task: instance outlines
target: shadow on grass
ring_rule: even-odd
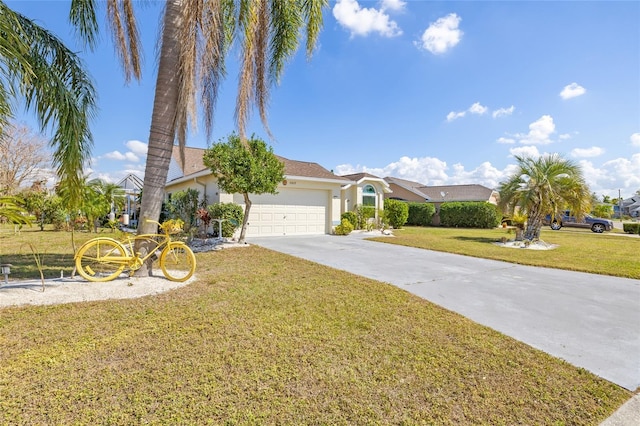
[[[29,253],[21,253],[19,254],[5,254],[0,257],[0,263],[12,265],[9,279],[40,279],[40,274],[33,254]],[[65,276],[69,276],[73,270],[74,262],[72,254],[39,254],[45,279],[52,278],[59,278],[62,270]]]
[[[468,242],[492,243],[496,242],[498,239],[494,237],[476,237],[460,236],[456,236],[451,239]]]

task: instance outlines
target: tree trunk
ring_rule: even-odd
[[[249,197],[248,193],[244,193],[245,209],[243,221],[239,238],[239,243],[244,243],[245,239],[246,230],[248,223],[249,216],[250,210],[252,204],[249,198]]]
[[[138,234],[151,233],[157,232],[157,225],[146,220],[158,221],[164,197],[164,191],[175,138],[176,113],[180,87],[179,53],[180,49],[179,30],[182,21],[181,10],[182,0],[168,0],[166,4],[163,30],[150,131],[138,230]],[[147,268],[141,268],[134,274],[138,276],[152,275],[152,260],[148,260]],[[156,248],[148,244],[138,244],[136,248],[143,256]]]
[[[532,241],[538,239],[539,239],[540,233],[542,226],[542,216],[537,208],[532,208],[528,216],[527,224],[524,237],[528,240]]]

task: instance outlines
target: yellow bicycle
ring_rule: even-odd
[[[137,270],[151,257],[160,251],[159,263],[165,277],[172,281],[182,282],[187,280],[195,273],[196,261],[194,253],[184,242],[172,240],[171,234],[181,231],[182,225],[181,221],[167,221],[162,224],[148,220],[159,225],[163,234],[144,234],[126,237],[123,242],[107,237],[97,237],[86,242],[78,251],[75,257],[75,263],[78,273],[87,280],[95,282],[103,282],[115,279],[127,268],[131,275]],[[155,250],[151,250],[144,256],[134,250],[137,241],[146,241],[155,244]]]

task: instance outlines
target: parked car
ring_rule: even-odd
[[[568,227],[590,228],[593,232],[600,233],[605,231],[609,231],[613,229],[613,221],[606,219],[593,217],[593,216],[586,214],[579,220],[569,211],[564,211],[561,215],[557,216],[552,220],[551,215],[547,215],[544,220],[543,223],[550,226],[552,230],[560,230],[563,226]]]

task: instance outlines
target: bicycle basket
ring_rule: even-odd
[[[178,219],[173,219],[163,222],[161,226],[163,230],[169,234],[175,234],[179,233],[183,231],[183,226],[184,222],[182,220]]]

